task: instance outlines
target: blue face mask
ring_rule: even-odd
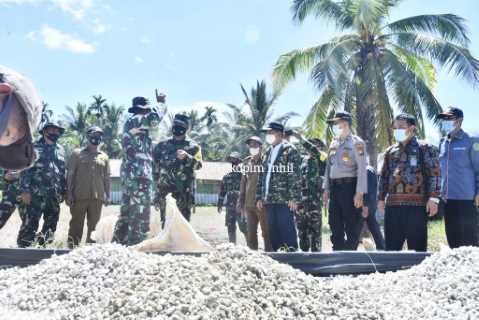
[[[398,142],[402,142],[406,140],[407,138],[406,130],[404,129],[395,129],[393,133],[396,141]]]
[[[442,130],[447,133],[448,133],[452,132],[455,128],[454,121],[448,120],[446,120],[441,123]]]

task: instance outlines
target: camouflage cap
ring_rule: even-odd
[[[247,144],[248,144],[253,141],[258,143],[258,144],[262,145],[263,143],[260,137],[256,136],[252,136],[248,138],[245,142]]]
[[[144,97],[139,96],[132,99],[132,108],[131,106],[128,110],[129,113],[134,113],[139,110],[148,110],[152,108],[150,107],[149,106],[149,100]]]
[[[233,160],[241,160],[241,156],[239,152],[231,152],[229,156],[225,159],[228,161],[233,162]]]
[[[56,128],[60,130],[60,134],[63,134],[65,130],[65,128],[60,125],[53,122],[46,122],[41,128],[39,131],[39,133],[43,134],[43,131],[48,128],[51,127]]]
[[[178,125],[182,127],[187,128],[189,127],[190,118],[186,114],[182,113],[177,113],[179,114],[175,114],[173,122],[174,125]]]
[[[103,134],[103,130],[100,127],[96,126],[92,126],[86,131],[87,135],[92,135],[90,134],[98,133]]]

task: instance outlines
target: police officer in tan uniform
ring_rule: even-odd
[[[82,236],[85,217],[87,218],[87,243],[92,243],[91,234],[94,230],[100,218],[103,204],[109,202],[110,186],[110,175],[109,158],[106,153],[97,149],[101,142],[103,134],[103,130],[95,126],[88,129],[87,133],[88,145],[83,149],[75,150],[68,161],[67,182],[68,194],[67,201],[72,216],[68,236],[68,243],[71,248],[80,244]]]
[[[333,250],[356,250],[358,244],[360,232],[360,225],[362,221],[361,210],[363,206],[364,194],[367,194],[367,156],[365,150],[365,142],[359,137],[351,133],[352,116],[347,112],[336,112],[335,116],[327,121],[332,127],[335,136],[329,148],[325,177],[323,199],[326,207],[329,201],[329,223],[331,231],[331,241],[333,246]]]

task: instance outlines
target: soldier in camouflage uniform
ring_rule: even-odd
[[[47,242],[52,242],[57,225],[60,211],[60,203],[65,199],[66,193],[65,158],[63,147],[56,143],[65,129],[53,123],[46,123],[41,130],[42,137],[34,144],[38,157],[32,167],[22,172],[20,176],[20,195],[22,203],[19,209],[22,223],[17,240],[18,247],[27,247],[36,241],[41,245]],[[35,240],[35,235],[39,226],[39,221],[43,214],[43,225],[40,233]]]
[[[154,164],[154,180],[156,184],[155,205],[160,211],[162,222],[162,226],[164,226],[166,209],[166,197],[170,192],[176,201],[178,208],[186,220],[190,222],[191,213],[191,209],[194,204],[195,170],[199,170],[202,166],[202,159],[201,150],[198,144],[186,137],[189,126],[189,118],[183,114],[177,114],[174,118],[172,129],[173,137],[167,140],[161,141],[155,146],[153,154]]]
[[[236,223],[238,223],[238,227],[245,237],[247,237],[247,225],[246,220],[237,209],[237,205],[240,193],[240,186],[242,174],[240,169],[241,157],[238,152],[232,152],[226,160],[232,163],[232,171],[228,173],[223,177],[220,188],[217,207],[219,213],[221,213],[224,204],[226,207],[226,213],[225,222],[228,232],[229,242],[236,244]],[[226,198],[226,204],[225,201],[225,196]]]
[[[297,216],[297,224],[300,247],[302,251],[307,252],[311,249],[312,252],[321,251],[321,245],[322,239],[321,235],[322,223],[322,184],[325,171],[327,155],[321,151],[325,146],[321,139],[313,138],[308,140],[299,134],[295,132],[294,135],[301,143],[308,153],[302,160],[301,169],[302,197]]]
[[[150,106],[148,100],[143,97],[135,97],[132,102],[132,106],[128,111],[133,114],[126,122],[124,126],[122,141],[122,147],[124,152],[121,166],[122,196],[122,202],[120,210],[120,216],[116,224],[113,239],[113,241],[125,245],[133,245],[142,241],[146,238],[149,227],[152,184],[152,140],[150,136],[150,131],[156,129],[163,118],[166,108],[163,106],[161,111],[157,111]],[[157,100],[159,104],[164,105],[166,95],[157,95]]]
[[[269,233],[272,248],[275,252],[279,249],[293,250],[297,250],[298,246],[294,215],[301,200],[301,175],[300,171],[301,159],[298,150],[284,139],[284,127],[281,123],[275,122],[271,122],[265,130],[267,132],[266,141],[270,146],[263,155],[262,162],[262,171],[259,176],[256,197],[258,210],[266,209]]]
[[[19,172],[17,171],[0,169],[0,229],[2,229],[15,210],[18,204],[19,188]]]

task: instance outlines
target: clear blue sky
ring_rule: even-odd
[[[56,113],[63,113],[65,105],[73,105],[78,101],[88,102],[93,94],[101,94],[117,104],[129,106],[132,96],[143,95],[153,98],[153,89],[157,87],[166,91],[171,109],[177,110],[201,106],[208,102],[241,104],[243,100],[239,85],[252,86],[257,79],[270,81],[272,67],[279,55],[292,49],[322,43],[336,34],[335,30],[324,22],[311,19],[301,26],[291,22],[290,0],[184,0],[166,1],[144,0],[101,1],[97,0],[0,0],[0,40],[2,44],[0,63],[23,72],[33,79],[45,101],[51,105]],[[454,13],[468,19],[473,54],[479,57],[479,0],[405,0],[392,14],[391,19],[426,13]],[[463,108],[466,115],[465,128],[479,133],[477,124],[479,92],[460,80],[441,71],[436,93],[443,106],[452,104]],[[288,87],[276,104],[276,114],[294,110],[302,115],[294,122],[301,123],[317,96],[306,74]]]

